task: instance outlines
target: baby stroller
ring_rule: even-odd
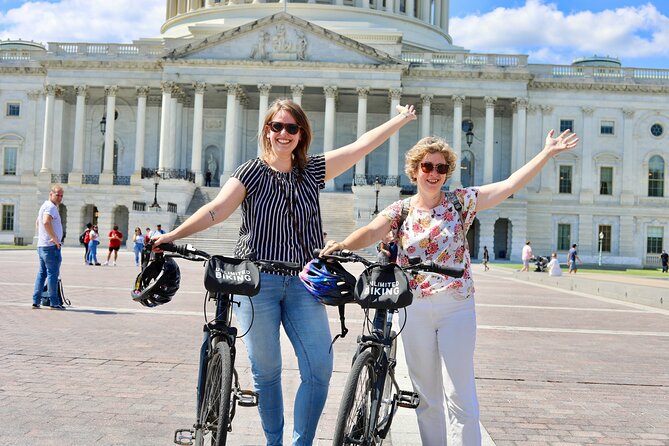
[[[550,260],[549,257],[545,256],[540,256],[538,257],[534,257],[530,260],[534,262],[535,262],[535,272],[546,272],[547,270],[547,266]]]

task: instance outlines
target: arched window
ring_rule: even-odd
[[[466,150],[462,152],[461,171],[461,180],[463,187],[471,187],[474,183],[474,174],[475,162],[473,152]]]
[[[663,158],[658,155],[650,157],[648,171],[648,197],[664,197],[664,173],[665,167]]]

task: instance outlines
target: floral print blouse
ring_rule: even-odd
[[[399,231],[397,227],[401,216],[402,200],[396,201],[381,212],[384,217],[393,222],[392,229],[398,236],[399,242],[398,265],[407,267],[409,258],[420,257],[422,261],[429,260],[447,266],[464,266],[464,276],[458,279],[433,273],[419,274],[409,281],[416,297],[425,297],[446,291],[450,293],[454,298],[462,300],[474,295],[474,288],[471,272],[470,254],[464,243],[463,238],[475,218],[478,188],[459,188],[452,191],[462,204],[462,223],[456,209],[446,196],[434,209],[426,210],[410,207],[407,217]]]

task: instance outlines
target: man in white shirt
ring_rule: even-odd
[[[51,309],[60,310],[65,310],[58,294],[58,282],[60,267],[62,262],[61,245],[63,234],[62,224],[58,209],[63,199],[63,188],[59,185],[54,185],[49,192],[49,199],[44,202],[40,208],[36,222],[38,234],[37,249],[39,260],[39,269],[34,288],[32,309],[39,309],[45,281],[48,288]]]

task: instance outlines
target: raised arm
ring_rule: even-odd
[[[155,245],[174,241],[196,233],[208,228],[225,220],[237,209],[244,199],[246,195],[246,190],[243,184],[237,178],[230,178],[224,185],[215,199],[200,208],[180,226],[168,233],[153,237]]]
[[[325,153],[326,167],[326,180],[332,179],[343,173],[366,155],[375,149],[406,124],[416,119],[416,115],[413,105],[400,106],[400,105],[396,107],[399,114],[377,127],[366,132],[354,142],[335,150],[329,151]]]
[[[383,238],[391,229],[392,221],[381,215],[379,215],[367,225],[358,229],[352,233],[342,242],[338,242],[331,240],[326,243],[321,255],[326,255],[336,250],[348,249],[351,250],[357,250],[371,245]]]
[[[563,152],[573,149],[577,144],[579,140],[575,134],[569,130],[566,130],[556,138],[553,138],[554,130],[550,130],[546,138],[544,148],[530,161],[515,172],[505,180],[481,186],[478,193],[476,210],[480,211],[494,207],[529,183],[540,171],[550,159]]]

